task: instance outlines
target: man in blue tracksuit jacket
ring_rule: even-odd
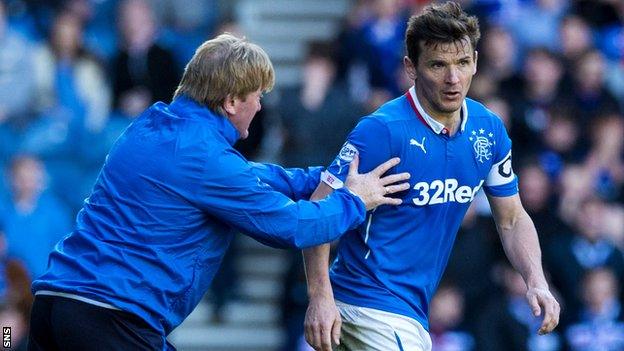
[[[118,139],[108,155],[92,192],[78,215],[75,230],[59,242],[50,256],[47,272],[33,282],[33,290],[36,297],[31,315],[30,350],[159,350],[171,348],[165,337],[190,314],[207,290],[235,232],[242,232],[269,246],[305,248],[329,242],[363,222],[366,211],[382,204],[400,204],[400,200],[386,196],[407,189],[408,183],[395,184],[409,177],[405,174],[382,177],[383,173],[398,163],[398,159],[392,159],[368,174],[357,174],[357,165],[353,167],[345,189],[340,189],[325,200],[314,202],[306,201],[319,183],[321,168],[284,169],[279,166],[249,162],[231,146],[239,139],[247,137],[249,124],[260,107],[261,92],[271,90],[274,80],[273,68],[266,54],[256,45],[228,34],[203,43],[189,63],[171,104],[156,103],[139,116]]]

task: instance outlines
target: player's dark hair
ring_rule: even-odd
[[[450,1],[440,5],[428,5],[420,14],[412,16],[409,20],[405,36],[405,40],[408,56],[413,63],[416,65],[420,54],[420,44],[422,41],[425,46],[434,45],[441,43],[451,43],[468,39],[472,46],[472,51],[476,48],[480,35],[478,20],[475,16],[470,16],[464,12],[459,4],[455,2]]]

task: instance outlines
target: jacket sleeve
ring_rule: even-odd
[[[324,167],[308,167],[307,169],[295,168],[284,168],[278,165],[262,163],[249,162],[253,173],[263,182],[269,185],[274,189],[279,192],[294,200],[308,199],[317,187],[320,181],[320,176]]]
[[[323,200],[316,202],[300,200],[296,202],[277,190],[257,176],[249,162],[232,151],[226,150],[211,157],[204,172],[194,181],[201,185],[194,194],[196,205],[210,215],[262,243],[273,247],[284,248],[293,247],[298,249],[315,246],[335,240],[342,234],[363,222],[366,210],[364,203],[347,189],[341,189]]]

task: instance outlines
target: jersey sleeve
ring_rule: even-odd
[[[355,155],[359,155],[359,172],[364,173],[368,172],[375,168],[380,164],[392,158],[391,151],[390,135],[387,126],[377,119],[372,117],[366,117],[359,122],[350,134],[336,157],[326,171],[322,173],[321,180],[334,189],[338,189],[342,188],[347,177],[350,163],[354,160]]]
[[[213,157],[203,173],[195,183],[200,184],[193,196],[196,205],[211,216],[266,245],[281,248],[303,248],[315,246],[335,240],[342,234],[363,222],[366,210],[364,203],[355,195],[346,189],[335,192],[323,200],[315,202],[302,200],[294,201],[265,182],[257,176],[249,162],[235,153],[226,151]]]
[[[505,197],[514,195],[518,193],[518,180],[512,169],[512,143],[503,124],[498,117],[494,116],[496,119],[496,134],[495,155],[494,162],[489,172],[484,185],[484,190],[488,195],[500,197]]]

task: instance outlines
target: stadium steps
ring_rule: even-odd
[[[350,6],[350,1],[346,0],[275,0],[269,1],[247,0],[240,0],[236,9],[239,22],[245,34],[252,40],[264,48],[270,56],[275,67],[277,87],[293,86],[299,83],[301,79],[301,61],[305,53],[306,43],[312,40],[322,40],[334,38],[340,28],[340,24]]]

